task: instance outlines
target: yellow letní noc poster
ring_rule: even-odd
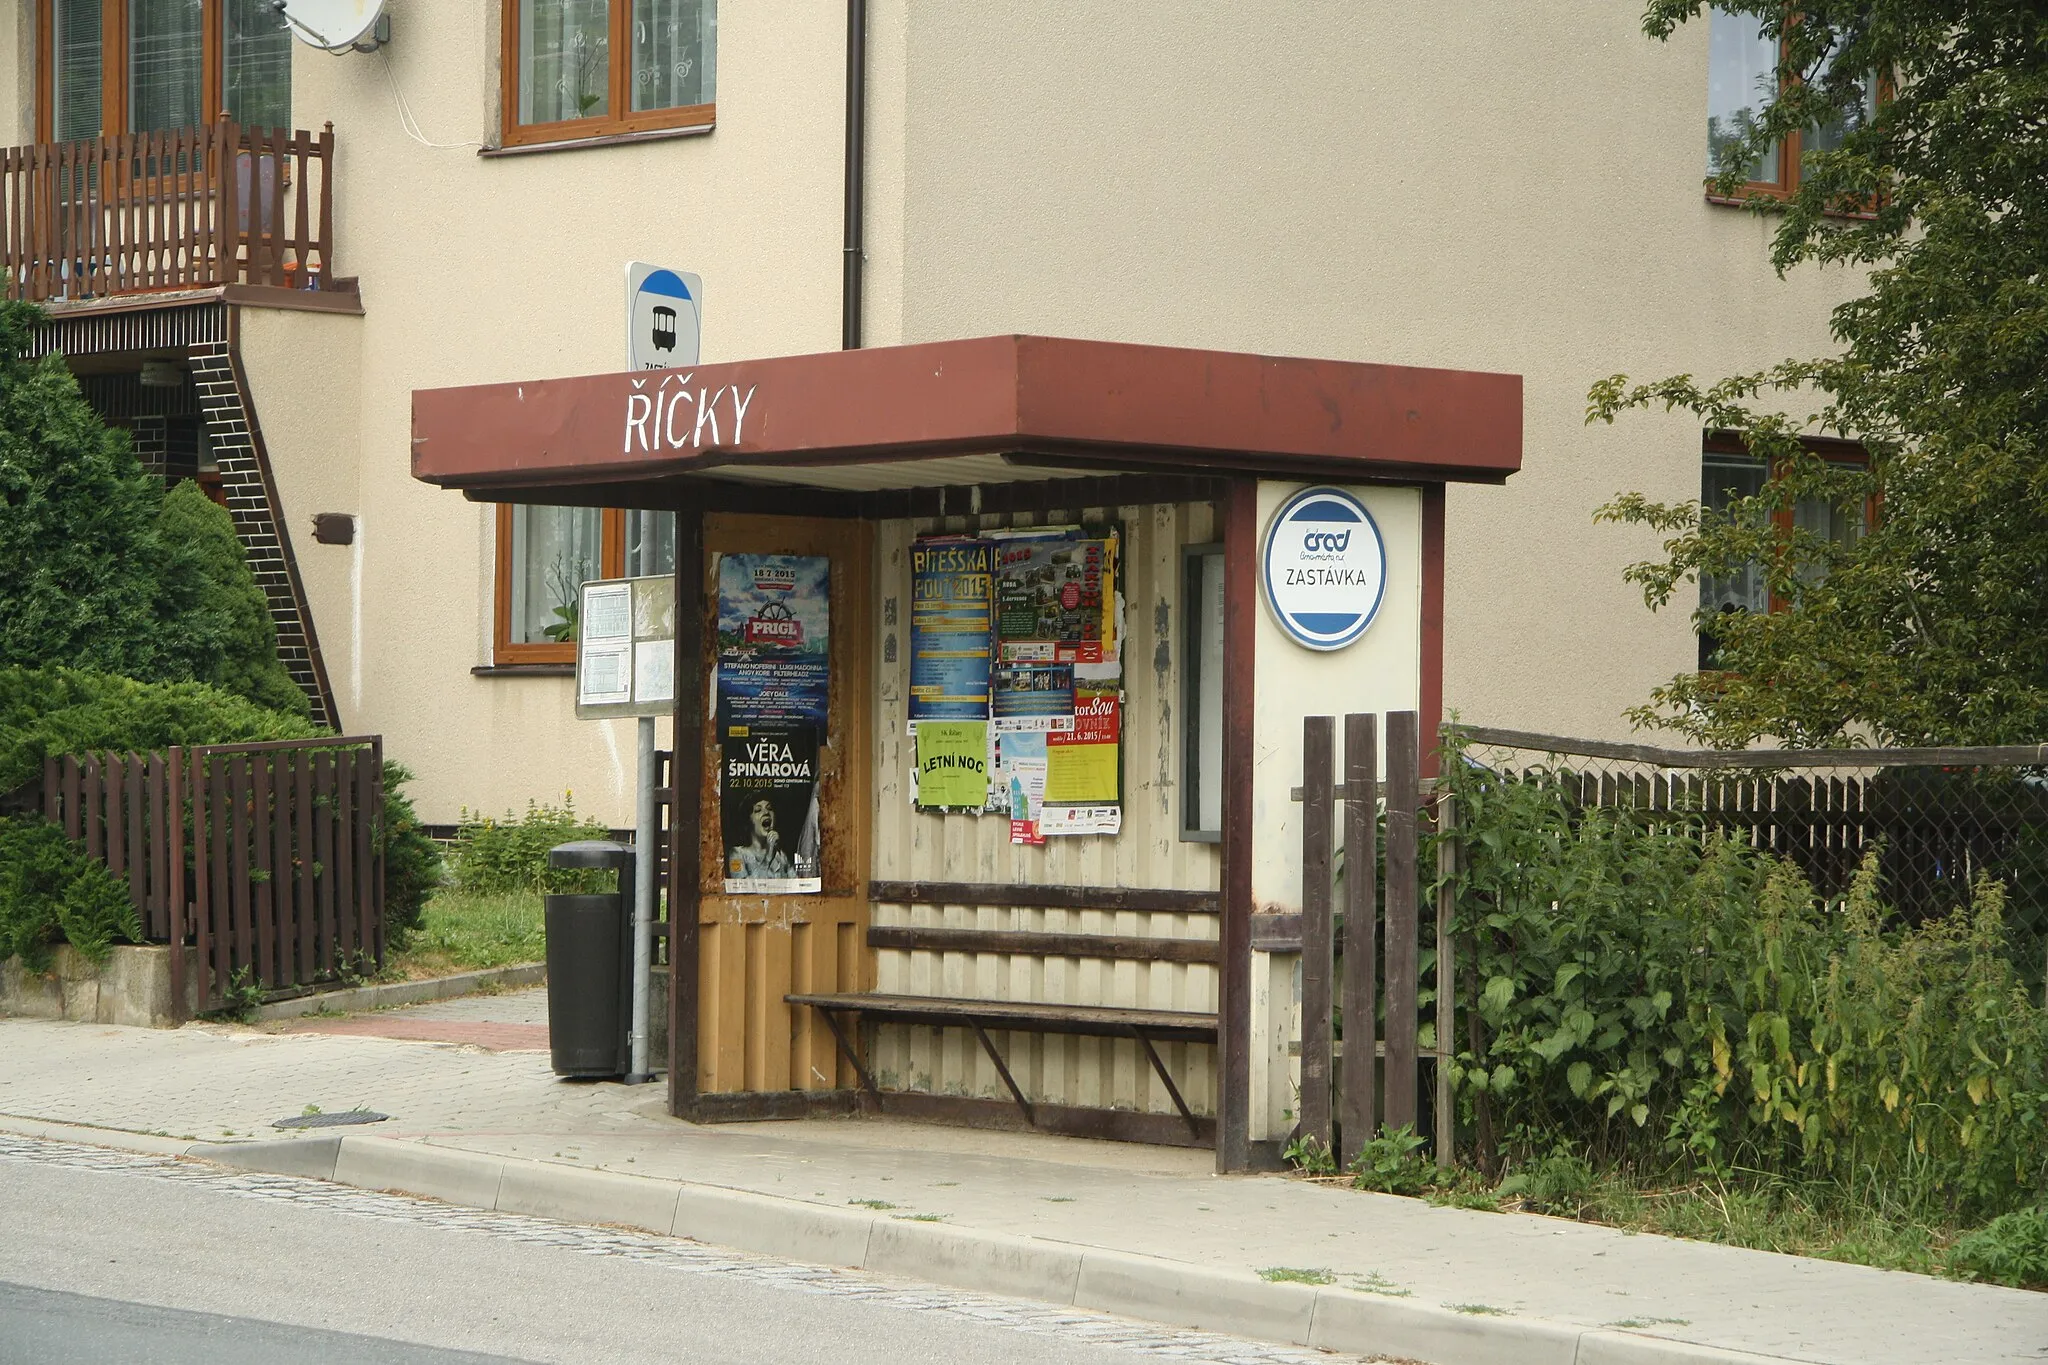
[[[917,769],[916,805],[925,809],[963,809],[979,811],[987,805],[990,790],[988,721],[927,720],[920,721],[915,738]]]

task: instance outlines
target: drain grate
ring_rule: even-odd
[[[367,1124],[388,1120],[389,1115],[361,1109],[330,1113],[315,1112],[279,1120],[271,1125],[277,1129],[308,1129]]]

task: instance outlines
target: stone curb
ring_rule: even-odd
[[[265,1022],[296,1018],[323,1011],[348,1013],[426,1003],[463,996],[492,986],[520,987],[544,984],[546,976],[545,964],[524,964],[414,981],[379,984],[311,994],[256,1007],[249,1016],[251,1022]]]
[[[622,1225],[778,1257],[1107,1312],[1136,1319],[1352,1354],[1397,1356],[1434,1365],[1786,1365],[1789,1357],[1768,1357],[1612,1329],[1590,1329],[1533,1318],[1474,1314],[1336,1287],[1286,1283],[1144,1255],[840,1209],[738,1190],[439,1147],[401,1138],[348,1136],[189,1145],[183,1154],[242,1169],[323,1178],[358,1187],[427,1196],[465,1205],[571,1221]],[[126,1135],[90,1129],[105,1146]]]
[[[1365,1356],[1393,1356],[1430,1365],[1795,1365],[1795,1358],[1761,1355],[1613,1329],[1589,1328],[1511,1315],[1473,1314],[1339,1287],[1267,1282],[1257,1276],[1088,1246],[917,1221],[708,1185],[638,1176],[363,1135],[325,1135],[237,1142],[200,1142],[0,1114],[0,1131],[152,1154],[186,1156],[244,1170],[313,1178],[566,1221],[622,1225],[765,1255],[1112,1313],[1124,1317]]]

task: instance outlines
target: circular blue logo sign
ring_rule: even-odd
[[[1296,493],[1276,512],[1267,529],[1261,557],[1262,582],[1268,606],[1278,624],[1293,639],[1312,650],[1337,650],[1356,642],[1374,620],[1384,595],[1387,560],[1380,529],[1362,503],[1353,495],[1337,488],[1315,487]]]

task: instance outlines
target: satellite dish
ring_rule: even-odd
[[[310,45],[332,52],[373,51],[389,38],[389,19],[383,15],[383,0],[273,0],[274,6],[297,36]]]

